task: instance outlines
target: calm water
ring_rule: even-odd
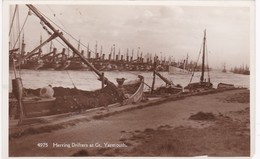
[[[73,88],[72,80],[78,89],[87,90],[93,90],[101,88],[101,82],[97,80],[97,76],[94,72],[88,71],[63,71],[41,70],[21,70],[21,75],[23,82],[24,88],[40,88],[46,86],[50,84],[54,87],[58,87],[59,86]],[[226,83],[234,84],[236,86],[245,87],[249,88],[250,76],[230,73],[224,73],[216,71],[210,72],[211,82],[213,83],[213,87],[217,88],[217,84],[221,82]],[[121,78],[123,77],[127,79],[126,82],[134,79],[138,79],[137,74],[144,76],[145,81],[148,85],[152,85],[152,78],[153,72],[123,72],[115,71],[113,72],[104,72],[106,77],[112,82],[116,83],[116,78]],[[168,74],[168,72],[160,72],[163,76],[171,80],[175,84],[179,84],[185,87],[189,82],[192,74],[182,75],[178,75]],[[158,77],[156,78],[155,86],[160,86],[166,84]],[[11,79],[15,77],[11,70],[9,73],[9,89],[11,92]],[[200,72],[194,74],[193,82],[198,82],[200,77]],[[148,87],[144,88],[148,90]],[[204,75],[207,77],[207,74]]]

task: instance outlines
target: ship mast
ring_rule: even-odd
[[[201,84],[204,80],[205,65],[205,52],[206,38],[206,28],[204,31],[203,45],[203,49],[202,62],[202,71],[200,80]]]

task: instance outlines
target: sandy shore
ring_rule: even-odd
[[[94,119],[90,119],[90,114],[83,117],[84,121],[65,128],[49,132],[23,136],[10,139],[9,148],[9,156],[70,156],[74,155],[89,156],[199,156],[203,155],[216,156],[250,156],[250,150],[249,97],[249,91],[244,89],[239,90],[233,90],[220,93],[188,97],[180,100],[163,102],[159,104],[126,111],[105,117],[107,115],[101,116],[95,115]],[[212,115],[212,118],[202,118],[199,120],[194,120],[190,118],[193,114],[196,117],[200,111],[203,114],[207,113]]]

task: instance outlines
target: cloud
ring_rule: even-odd
[[[121,48],[121,50],[126,50],[126,48],[136,48],[140,46],[143,52],[157,53],[162,52],[167,56],[174,56],[181,59],[188,51],[191,58],[196,59],[201,45],[203,34],[203,30],[207,28],[208,46],[211,52],[212,64],[218,65],[223,63],[222,59],[229,59],[225,62],[235,65],[242,63],[249,63],[249,51],[250,11],[248,7],[222,7],[214,6],[210,7],[196,6],[174,6],[170,5],[146,6],[115,6],[109,5],[105,6],[99,5],[47,5],[38,5],[39,10],[71,34],[76,38],[80,38],[83,43],[89,43],[93,50],[96,39],[99,45],[103,45],[104,52],[109,52],[112,45],[116,44],[117,48]],[[44,32],[44,38],[48,37],[45,32],[39,24],[39,19],[34,16],[30,16],[26,25],[25,34],[29,50],[38,43],[40,34]],[[21,7],[21,17],[24,18],[29,10],[25,7]],[[239,56],[237,60],[232,60],[235,55]],[[70,37],[65,34],[66,38]]]
[[[180,18],[184,13],[183,8],[176,6],[162,6],[160,9],[160,11],[161,17],[168,18]]]
[[[145,17],[149,18],[153,17],[153,13],[151,11],[147,10],[146,9],[143,13],[143,17]]]

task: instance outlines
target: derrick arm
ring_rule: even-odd
[[[72,51],[73,52],[78,55],[79,58],[88,66],[100,77],[98,78],[103,78],[104,84],[108,85],[109,86],[121,97],[122,92],[117,89],[116,85],[111,82],[105,77],[103,76],[101,72],[94,67],[77,49],[66,39],[60,31],[55,29],[48,21],[38,10],[37,8],[30,4],[25,5],[38,17],[41,21],[53,31],[53,35],[58,36]]]
[[[167,85],[173,85],[172,81],[170,81],[161,75],[159,72],[155,71],[154,72],[155,74],[163,80],[166,84]]]
[[[16,67],[20,65],[24,60],[35,55],[39,54],[40,53],[35,51],[39,50],[43,46],[58,36],[55,32],[54,34],[53,34],[45,41],[33,50],[26,55],[20,60],[19,60],[17,64],[16,62]]]
[[[54,52],[49,52],[51,53],[46,54],[40,58],[44,58],[43,59],[52,54]]]
[[[34,53],[29,55],[28,53],[28,56],[26,55],[25,54],[26,58],[29,58],[33,56],[37,55],[41,53],[41,51],[37,52]],[[24,61],[24,60],[25,59],[21,60]]]
[[[102,77],[102,73],[97,70],[82,54],[81,56],[81,53],[68,41],[59,30],[57,30],[48,22],[46,18],[42,16],[40,12],[39,12],[37,8],[36,8],[32,5],[30,4],[25,5],[34,12],[37,17],[47,26],[54,32],[53,35],[55,35],[59,37],[74,53],[78,55],[81,60],[87,65],[100,77]],[[108,81],[107,83],[109,83]]]

